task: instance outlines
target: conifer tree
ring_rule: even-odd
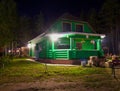
[[[1,47],[8,46],[14,39],[14,35],[16,30],[17,24],[17,16],[16,7],[16,3],[12,0],[1,0],[0,5],[0,45]]]
[[[118,54],[118,44],[119,46],[118,42],[119,44],[118,36],[119,32],[117,28],[119,25],[119,23],[117,22],[119,18],[120,14],[119,13],[120,5],[118,1],[119,0],[106,0],[102,7],[102,8],[99,14],[99,23],[100,21],[99,26],[101,29],[98,31],[101,31],[107,35],[108,35],[109,39],[108,37],[109,40],[106,40],[110,42],[109,44],[112,44],[112,46],[109,45],[109,47],[113,48],[111,50],[113,51],[110,51],[114,54]]]

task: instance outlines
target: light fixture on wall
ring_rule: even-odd
[[[62,34],[56,34],[58,33],[54,34],[51,34],[49,35],[52,41],[57,41],[58,39],[59,38],[63,36]]]
[[[105,35],[102,35],[101,37],[102,39],[105,38]]]
[[[27,47],[30,48],[31,48],[31,44],[28,44]]]
[[[89,38],[88,34],[87,36],[86,34],[86,38]]]
[[[33,44],[29,43],[27,46],[28,48],[32,48],[35,47],[35,44]]]

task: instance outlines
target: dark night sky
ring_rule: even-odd
[[[17,3],[18,10],[20,14],[21,15],[34,16],[38,14],[39,14],[40,10],[48,20],[51,19],[52,19],[56,18],[60,16],[64,13],[68,12],[76,16],[80,15],[80,11],[82,10],[86,12],[86,13],[90,10],[88,9],[95,8],[98,10],[101,6],[104,0],[15,0]]]

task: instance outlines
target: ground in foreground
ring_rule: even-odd
[[[28,61],[25,59],[20,59],[18,60],[14,60],[8,64],[5,65],[5,68],[1,68],[0,71],[0,91],[120,91],[120,86],[119,88],[120,80],[120,76],[119,72],[120,70],[116,70],[117,74],[117,79],[114,79],[111,74],[111,69],[109,68],[98,68],[94,67],[90,68],[89,67],[73,66],[47,66],[44,64],[40,64],[42,63]]]

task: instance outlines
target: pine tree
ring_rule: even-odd
[[[1,47],[8,46],[14,39],[14,37],[13,37],[16,30],[16,25],[17,27],[16,23],[17,25],[16,21],[17,23],[17,16],[16,7],[16,3],[12,0],[1,0],[0,5],[0,45]]]
[[[115,53],[113,54],[118,54],[118,41],[119,43],[118,36],[119,31],[118,33],[117,28],[116,26],[118,26],[117,22],[119,15],[119,8],[120,4],[119,4],[118,0],[113,0],[115,1],[111,0],[106,0],[106,1],[103,5],[99,15],[99,20],[100,22],[99,27],[102,28],[98,31],[101,31],[107,35],[109,36],[109,40],[106,40],[110,42],[111,45],[112,43],[111,49],[112,47],[111,51],[112,50],[111,52]]]
[[[82,9],[80,12],[80,19],[81,21],[85,21],[86,17],[86,15],[84,11]]]
[[[100,33],[101,33],[99,30],[98,22],[98,18],[96,10],[94,9],[95,8],[91,9],[89,14],[88,21],[94,30],[95,32]]]
[[[26,45],[28,41],[32,39],[34,36],[35,38],[35,29],[33,32],[33,22],[31,17],[26,16],[23,16],[19,17],[19,31],[17,33],[18,37],[18,41],[19,47],[24,46]]]
[[[44,16],[42,12],[41,12],[37,15],[35,25],[36,23],[36,34],[38,35],[44,32]]]

